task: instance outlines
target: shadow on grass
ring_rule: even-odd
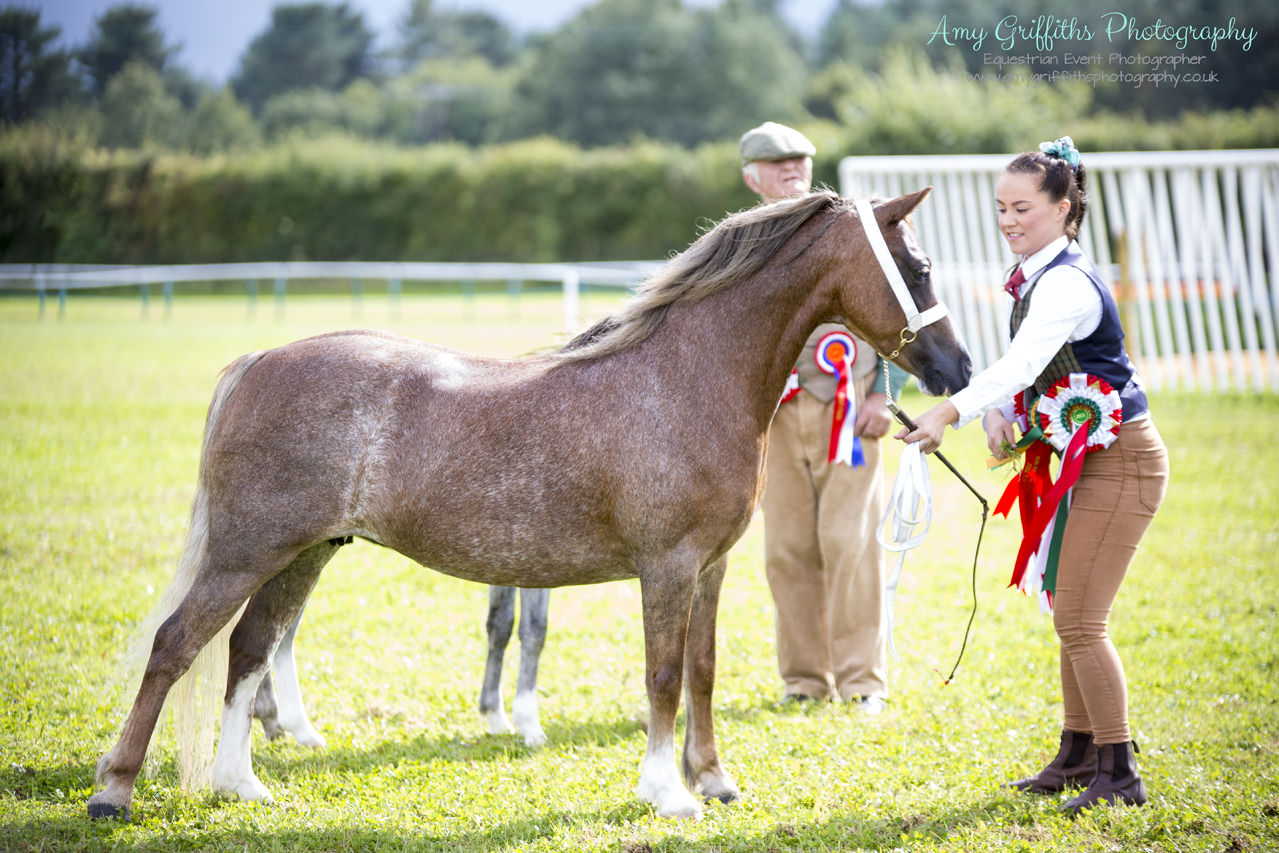
[[[405,763],[450,762],[464,764],[491,763],[535,757],[543,750],[570,747],[607,747],[634,739],[637,759],[643,752],[646,737],[643,725],[633,718],[618,717],[614,719],[545,724],[548,746],[540,748],[528,747],[520,735],[491,735],[477,730],[473,736],[443,736],[434,738],[422,735],[403,740],[388,739],[369,746],[332,744],[317,751],[297,745],[287,736],[271,743],[256,738],[253,749],[253,764],[263,773],[279,779],[337,766],[356,774]],[[18,799],[54,803],[64,801],[69,792],[94,787],[95,761],[34,768],[17,762],[0,765],[0,792]],[[717,709],[717,719],[746,721],[770,713],[784,716],[820,713],[839,706],[835,703],[787,703],[766,700],[763,704]],[[177,786],[177,769],[172,757],[160,761],[149,778],[162,785]]]
[[[1023,826],[1034,824],[1044,816],[1030,804],[1019,807],[996,801],[969,804],[927,815],[901,813],[866,816],[849,810],[821,823],[799,825],[783,823],[766,830],[730,831],[689,839],[645,826],[642,822],[651,817],[651,809],[637,800],[611,809],[595,811],[547,810],[483,822],[487,825],[451,831],[414,832],[375,826],[374,820],[364,825],[281,827],[270,830],[269,847],[273,850],[355,850],[498,851],[520,849],[563,835],[572,838],[578,828],[609,827],[617,834],[609,848],[627,852],[700,850],[751,851],[786,849],[839,849],[892,850],[909,843],[942,843],[953,834],[991,821],[992,817]],[[165,834],[128,838],[136,828],[117,821],[92,821],[85,816],[73,816],[0,822],[0,848],[7,850],[136,850],[179,849],[226,850],[261,849],[267,839],[252,825],[233,826],[211,821]],[[150,817],[145,807],[136,817],[144,829]],[[709,805],[708,820],[715,820],[714,811],[735,806]],[[229,802],[214,808],[235,806]]]
[[[19,800],[34,800],[44,802],[64,802],[69,793],[93,785],[96,763],[83,763],[65,764],[53,767],[39,768],[16,762],[6,762],[0,769],[0,795]]]
[[[494,735],[478,732],[473,736],[449,736],[434,738],[420,735],[407,740],[386,740],[370,746],[332,744],[317,750],[299,746],[287,739],[254,746],[254,764],[269,773],[282,776],[335,765],[357,773],[408,762],[425,763],[441,761],[470,764],[516,760],[539,755],[542,750],[579,746],[607,747],[643,735],[641,727],[633,720],[620,719],[612,721],[546,725],[548,746],[539,748],[527,746],[520,735]]]

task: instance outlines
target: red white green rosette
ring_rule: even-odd
[[[996,513],[1007,515],[1014,502],[1019,502],[1023,534],[1010,585],[1030,594],[1038,594],[1045,610],[1051,610],[1059,559],[1070,502],[1070,491],[1080,475],[1085,454],[1108,447],[1117,438],[1122,420],[1122,402],[1119,395],[1107,381],[1089,374],[1073,373],[1055,382],[1026,412],[1024,399],[1019,414],[1031,428],[1017,445],[1025,453],[1023,467],[996,507]],[[1052,448],[1061,453],[1061,466],[1055,483],[1048,472]]]
[[[1038,400],[1036,408],[1039,423],[1043,431],[1043,438],[1059,452],[1064,452],[1076,430],[1086,427],[1085,453],[1108,447],[1118,437],[1123,415],[1122,402],[1119,394],[1106,380],[1089,374],[1073,373],[1056,381]]]

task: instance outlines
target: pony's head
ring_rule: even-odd
[[[931,282],[931,263],[918,244],[908,216],[932,190],[927,188],[890,200],[875,200],[870,204],[876,222],[863,224],[856,211],[847,211],[839,223],[841,245],[847,248],[847,257],[835,265],[838,319],[875,347],[877,351],[917,377],[922,391],[933,396],[954,393],[967,385],[972,373],[971,359],[947,316],[912,330],[912,320],[902,304],[904,299],[914,304],[913,315],[931,315],[930,308],[939,305]],[[878,229],[905,286],[905,294],[899,298],[871,245],[869,229]]]

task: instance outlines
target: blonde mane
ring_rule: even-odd
[[[642,284],[636,294],[620,311],[581,333],[554,356],[565,362],[596,359],[630,348],[646,340],[663,322],[669,308],[674,305],[699,301],[755,274],[817,213],[843,205],[842,199],[835,192],[814,192],[799,198],[748,209],[725,218],[698,239],[687,249],[674,257]]]

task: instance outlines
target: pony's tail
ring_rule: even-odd
[[[238,611],[199,653],[188,670],[173,687],[166,701],[166,708],[170,711],[177,745],[177,765],[181,787],[188,790],[210,786],[217,720],[224,700],[228,665],[229,636],[239,617]],[[209,443],[225,404],[247,372],[266,352],[255,352],[239,358],[224,370],[209,407],[202,447],[197,485],[186,539],[173,580],[134,634],[126,651],[123,669],[135,690],[149,659],[157,630],[185,598],[204,562],[208,547],[209,507],[206,472]],[[148,753],[148,772],[154,771],[158,760],[155,742],[161,738],[168,715],[162,713]]]

